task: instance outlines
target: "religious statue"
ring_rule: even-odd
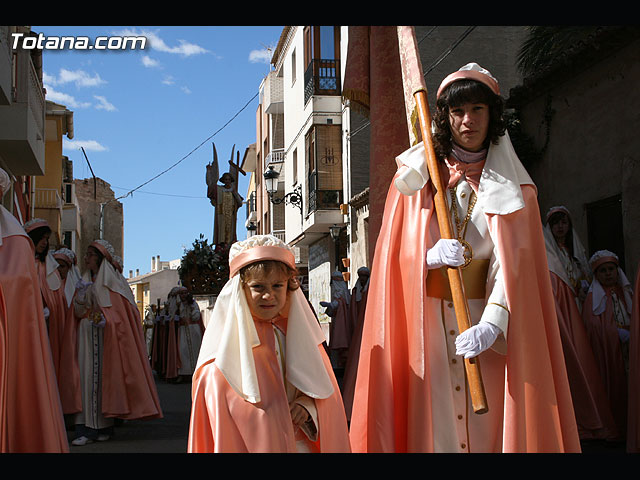
[[[232,149],[231,158],[229,161],[230,169],[218,179],[219,171],[217,152],[213,143],[213,151],[214,157],[212,162],[206,166],[207,196],[215,209],[213,237],[212,245],[225,245],[228,247],[237,240],[236,235],[237,212],[243,203],[243,198],[238,193],[238,172],[247,175],[240,167],[239,151],[237,154],[237,162],[233,163],[233,158],[235,147]],[[223,184],[218,186],[218,181]]]

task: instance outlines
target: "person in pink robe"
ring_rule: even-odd
[[[620,440],[624,441],[627,433],[628,379],[629,345],[633,290],[620,266],[617,255],[607,250],[600,250],[593,255],[589,261],[594,277],[583,306],[583,319],[591,345],[605,388],[616,424],[620,433]]]
[[[620,433],[614,421],[609,402],[582,318],[581,309],[591,278],[591,272],[584,248],[572,225],[570,213],[566,207],[556,206],[549,210],[546,217],[547,221],[544,231],[548,262],[566,365],[577,423],[581,440],[604,440],[613,441],[620,438]]]
[[[113,247],[104,240],[96,240],[89,245],[85,259],[87,269],[78,285],[73,304],[76,319],[75,336],[77,342],[78,362],[75,368],[79,370],[82,410],[76,414],[75,420],[77,436],[71,444],[81,446],[96,440],[101,441],[108,440],[113,432],[114,419],[133,420],[162,418],[162,411],[148,359],[142,329],[142,324],[133,295],[126,281],[115,269],[111,262],[113,257]]]
[[[418,143],[396,158],[399,167],[389,189],[373,259],[350,428],[352,450],[358,452],[579,452],[580,448],[548,270],[535,186],[517,157],[501,120],[501,103],[497,79],[477,64],[469,64],[445,78],[439,89],[434,122],[434,147],[447,188],[446,197],[452,211],[454,202],[459,215],[451,220],[472,248],[467,250],[459,240],[441,239],[434,209],[433,185],[428,175],[424,143]],[[479,270],[470,270],[472,281],[465,285],[473,327],[459,333],[443,267],[464,265],[469,259]],[[489,410],[481,415],[471,410],[462,358],[478,358]]]
[[[339,389],[323,345],[324,335],[295,278],[295,260],[292,249],[272,235],[255,235],[244,241],[233,243],[230,252],[230,280],[226,283],[216,301],[213,313],[206,327],[198,361],[192,382],[192,406],[188,444],[188,453],[245,453],[350,452],[347,425]]]
[[[65,453],[69,450],[49,340],[44,317],[44,310],[34,258],[35,252],[33,244],[16,218],[0,204],[0,453]],[[0,169],[0,199],[10,186],[10,179],[4,170]]]
[[[35,260],[48,328],[50,343],[56,374],[60,374],[60,360],[64,346],[63,338],[68,310],[65,295],[63,283],[58,270],[58,264],[49,249],[49,238],[51,234],[51,229],[45,219],[35,218],[25,223],[25,230],[34,243],[35,251]]]

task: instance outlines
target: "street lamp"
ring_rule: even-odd
[[[329,231],[330,235],[334,242],[335,271],[339,271],[339,253],[338,249],[340,232],[342,227],[335,224],[333,226],[329,227]]]
[[[265,180],[265,187],[269,197],[270,201],[274,204],[288,203],[299,208],[302,213],[301,194],[301,185],[297,186],[294,191],[286,194],[281,198],[275,198],[274,196],[277,191],[277,185],[279,173],[270,165],[263,175]]]

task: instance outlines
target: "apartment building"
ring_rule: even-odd
[[[257,233],[273,233],[295,249],[299,269],[303,277],[303,288],[322,323],[327,320],[319,303],[330,299],[330,274],[337,268],[342,270],[340,259],[346,251],[344,221],[341,206],[344,202],[342,146],[341,55],[339,26],[285,26],[271,60],[273,69],[260,85],[260,103],[256,116],[256,135],[255,220]]]
[[[12,48],[12,33],[22,33],[26,36],[35,35],[29,27],[15,26],[0,26],[0,165],[10,176],[12,180],[11,192],[6,192],[2,200],[4,206],[23,224],[34,216],[35,176],[42,176],[45,172],[45,94],[42,84],[42,51],[35,49]]]

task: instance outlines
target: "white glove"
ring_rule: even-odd
[[[488,322],[481,322],[476,325],[471,327],[460,334],[455,341],[457,355],[462,355],[466,358],[471,358],[476,356],[490,347],[491,347],[501,332],[500,328]]]
[[[630,333],[628,330],[621,328],[618,329],[619,337],[621,342],[624,343],[628,342],[630,338]]]
[[[426,259],[427,267],[430,269],[436,269],[445,266],[457,267],[465,263],[464,252],[464,248],[460,242],[456,239],[441,239],[436,242],[432,248],[427,251]]]

